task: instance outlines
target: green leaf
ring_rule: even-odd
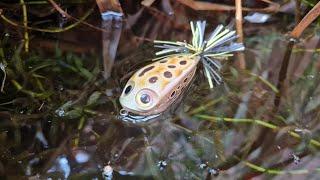
[[[80,118],[82,115],[82,111],[83,113],[82,109],[76,109],[66,112],[64,117],[68,119],[73,119]]]
[[[92,94],[91,95],[87,101],[86,107],[87,106],[91,106],[96,104],[98,99],[99,99],[102,93],[98,92],[100,91],[96,91]]]
[[[75,66],[79,69],[83,68],[83,64],[82,59],[79,58],[75,56],[74,57]]]
[[[86,69],[84,68],[79,68],[80,72],[81,75],[85,77],[85,78],[89,80],[93,78],[94,77],[92,73]]]
[[[230,71],[231,73],[234,77],[236,80],[239,76],[239,74],[237,70],[238,69],[236,69],[232,67],[230,67]]]
[[[67,101],[67,102],[58,108],[59,109],[61,109],[66,110],[72,106],[72,101]]]

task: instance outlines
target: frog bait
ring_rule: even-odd
[[[141,122],[145,122],[158,116],[168,108],[182,93],[190,83],[195,74],[199,61],[203,64],[204,71],[210,87],[212,89],[214,84],[221,85],[222,79],[218,73],[222,66],[219,61],[233,55],[232,52],[243,51],[244,47],[242,43],[237,43],[233,42],[237,37],[236,32],[223,27],[223,25],[217,26],[215,30],[209,35],[207,39],[204,38],[206,21],[198,21],[196,22],[190,22],[192,33],[192,41],[190,45],[188,42],[154,41],[156,47],[163,49],[155,54],[162,57],[155,59],[157,61],[138,70],[128,81],[119,99],[120,103],[123,108],[120,111],[120,116],[122,120],[136,123]]]

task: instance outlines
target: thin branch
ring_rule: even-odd
[[[14,26],[21,27],[31,30],[36,31],[51,33],[57,33],[66,31],[71,29],[75,27],[84,21],[94,10],[95,6],[94,6],[86,12],[84,16],[79,19],[80,20],[75,22],[75,23],[63,28],[48,29],[33,27],[28,27],[30,26],[25,27],[22,25],[8,18],[1,12],[3,12],[0,8],[0,17],[6,22]],[[94,28],[100,31],[104,32],[106,30],[96,27]]]
[[[236,25],[236,29],[238,37],[238,42],[243,43],[243,36],[242,19],[242,0],[235,0],[236,14],[235,12]]]
[[[205,120],[215,122],[222,121],[226,122],[239,123],[250,123],[262,126],[263,127],[269,128],[269,129],[277,131],[280,130],[280,127],[265,120],[256,119],[242,118],[235,118],[219,117],[201,114],[198,114],[194,116],[196,117]],[[301,140],[302,138],[302,136],[297,133],[293,131],[290,130],[286,132],[291,136],[297,139],[297,140]],[[313,145],[315,147],[320,148],[320,142],[314,139],[311,139],[309,143],[309,145]]]
[[[242,13],[242,0],[235,0],[235,4],[236,10],[235,14],[236,24],[236,29],[238,37],[238,43],[243,43],[243,35],[242,18],[243,20]],[[237,55],[239,63],[239,67],[240,69],[244,69],[246,68],[246,64],[245,59],[243,52],[238,52]]]
[[[320,168],[316,168],[313,170],[304,169],[288,170],[270,169],[265,167],[254,164],[248,161],[243,161],[244,164],[248,167],[256,171],[261,173],[265,173],[275,175],[285,174],[298,175],[306,174],[311,173],[318,173],[320,172]]]
[[[293,30],[290,34],[291,38],[287,46],[286,50],[281,66],[278,80],[277,89],[279,89],[279,92],[274,99],[275,111],[277,111],[280,104],[282,95],[284,92],[283,86],[287,75],[287,70],[289,66],[290,56],[291,58],[291,53],[295,43],[295,39],[298,39],[301,35],[304,30],[320,15],[320,2],[318,2],[308,13]]]
[[[206,2],[190,0],[176,0],[179,2],[195,10],[205,10],[224,11],[234,11],[237,9],[233,6],[225,5],[221,4]],[[242,8],[244,12],[245,11],[266,12],[272,12],[274,13],[279,11],[280,5],[271,1],[267,0],[260,0],[269,4],[269,6],[265,8],[245,8],[247,7]]]
[[[78,19],[70,15],[63,10],[62,9],[58,4],[56,4],[54,0],[48,0],[51,4],[63,17],[68,17],[66,18],[72,19],[76,21],[81,23],[82,24],[86,25],[94,29],[101,31],[102,29],[95,26],[86,22],[82,21],[81,21]]]
[[[320,2],[318,2],[308,13],[293,30],[290,34],[291,37],[295,38],[299,38],[304,30],[318,17],[320,16]]]
[[[28,29],[26,28],[28,25],[27,9],[25,4],[24,1],[25,0],[20,0],[21,5],[22,3],[23,18],[24,34],[24,42],[25,52],[27,53],[29,50],[29,38]]]

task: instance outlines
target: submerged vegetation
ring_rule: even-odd
[[[256,1],[246,0],[236,6],[223,1],[191,1],[187,0],[171,1],[144,1],[140,2],[107,0],[103,1],[52,1],[22,1],[0,1],[0,86],[0,178],[10,179],[77,178],[117,179],[122,178],[145,179],[199,179],[224,178],[249,179],[254,177],[284,179],[295,177],[301,179],[315,179],[320,176],[320,125],[320,33],[319,19],[316,18],[320,4],[313,0],[293,1]],[[222,75],[225,82],[219,86],[209,88],[203,71],[199,71],[194,83],[178,108],[151,123],[136,126],[120,121],[117,117],[120,108],[118,98],[125,83],[133,72],[155,58],[155,50],[152,43],[153,39],[188,41],[191,36],[189,26],[189,20],[206,20],[210,28],[220,24],[227,25],[235,19],[235,12],[241,9],[243,17],[259,12],[269,15],[267,21],[256,23],[248,21],[234,21],[236,30],[241,37],[239,43],[244,43],[246,49],[243,54],[238,54],[229,61],[223,62]],[[101,20],[100,12],[111,10],[118,13],[124,13],[124,17],[115,16],[110,20]],[[310,13],[315,21],[311,23]],[[289,41],[293,36],[296,41]]]

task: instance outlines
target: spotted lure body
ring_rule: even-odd
[[[139,70],[129,79],[127,84],[120,98],[120,102],[124,109],[129,112],[146,116],[163,112],[167,107],[171,105],[174,101],[181,93],[189,83],[194,75],[196,70],[197,63],[199,62],[199,57],[195,57],[191,58],[187,55],[168,57],[161,60],[153,63],[144,67]]]
[[[213,88],[214,83],[218,85],[222,83],[222,79],[218,72],[221,67],[219,60],[224,59],[229,56],[232,56],[231,52],[244,50],[243,44],[231,42],[236,38],[235,32],[228,29],[223,29],[223,25],[219,25],[210,35],[206,40],[204,39],[205,23],[199,21],[195,23],[191,22],[191,28],[193,36],[191,45],[185,42],[155,41],[156,47],[163,48],[155,55],[163,55],[157,61],[138,70],[128,81],[119,99],[123,109],[119,112],[123,120],[134,122],[143,122],[158,116],[168,108],[182,93],[190,83],[196,72],[198,63],[202,62],[205,74],[208,80],[210,88]]]

